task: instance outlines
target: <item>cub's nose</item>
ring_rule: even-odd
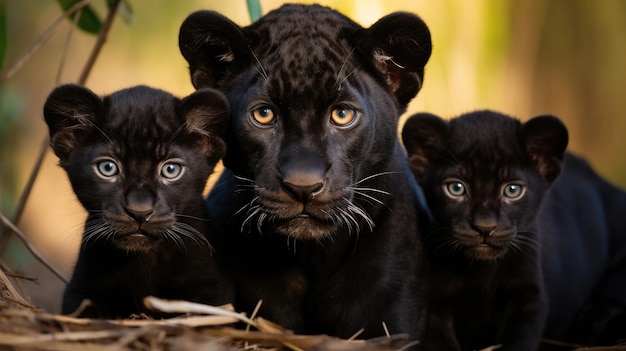
[[[479,232],[483,236],[488,236],[492,235],[498,224],[498,216],[492,213],[486,214],[475,214],[471,220],[470,219],[470,224],[475,231]]]
[[[149,216],[153,213],[155,204],[154,197],[149,192],[145,191],[133,191],[126,196],[125,207],[126,212],[134,219],[138,222],[142,222],[146,221]]]

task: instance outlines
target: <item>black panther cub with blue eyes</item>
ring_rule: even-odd
[[[43,114],[49,129],[51,146],[68,176],[77,197],[88,213],[78,259],[71,280],[64,293],[62,311],[66,314],[75,312],[84,299],[90,299],[91,305],[79,313],[85,317],[122,318],[141,313],[153,314],[144,307],[143,298],[149,295],[171,299],[182,299],[212,304],[230,303],[230,288],[214,265],[210,244],[206,237],[209,225],[204,209],[202,195],[206,180],[226,150],[222,136],[227,125],[229,110],[226,100],[221,93],[209,89],[201,90],[181,100],[163,91],[142,86],[126,89],[101,98],[83,86],[68,84],[56,88],[47,99]]]
[[[489,111],[481,111],[463,115],[448,122],[432,114],[417,114],[408,119],[402,133],[413,173],[423,188],[434,219],[433,229],[425,236],[426,251],[432,264],[433,274],[430,320],[425,343],[425,350],[475,350],[501,344],[505,350],[533,350],[539,348],[546,312],[546,300],[540,263],[540,240],[536,220],[545,195],[559,174],[568,140],[567,128],[554,116],[538,116],[524,123],[510,117]]]

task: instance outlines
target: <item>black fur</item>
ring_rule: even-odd
[[[450,212],[439,205],[442,198],[439,172],[443,172],[458,163],[481,170],[483,174],[473,175],[472,179],[486,185],[501,177],[502,166],[517,167],[530,161],[526,154],[507,159],[501,157],[515,155],[512,149],[520,149],[520,141],[533,156],[537,171],[543,175],[544,180],[538,179],[534,183],[532,195],[536,198],[534,203],[526,205],[525,219],[519,223],[531,223],[534,215],[538,216],[531,228],[535,233],[528,233],[538,246],[526,245],[524,251],[539,249],[547,308],[542,349],[552,349],[550,339],[563,343],[590,345],[615,345],[626,337],[626,225],[622,217],[626,212],[626,193],[605,181],[583,160],[571,154],[560,154],[567,141],[565,129],[557,119],[544,117],[533,119],[522,125],[511,118],[490,111],[484,111],[466,115],[447,123],[435,116],[423,114],[408,121],[403,130],[403,138],[410,155],[412,169],[422,185],[439,227]],[[490,279],[498,271],[507,273],[501,280],[503,287],[525,275],[513,275],[525,265],[528,269],[536,263],[527,260],[525,264],[509,268],[498,261],[489,263],[484,267],[476,263],[467,266],[466,275],[458,276],[435,273],[435,287],[457,287],[448,291],[444,289],[433,293],[436,301],[469,284]],[[468,336],[479,337],[479,333],[470,334],[485,315],[488,320],[490,315],[483,310],[476,311],[476,300],[462,301],[460,305],[473,308],[456,311],[459,317],[471,325],[460,329],[459,340],[467,340]],[[432,245],[432,236],[426,240],[429,253],[437,259],[445,257],[441,248]],[[514,302],[524,295],[515,292],[505,296],[505,301]],[[481,344],[503,342],[509,350],[503,334]],[[501,310],[501,318],[518,318],[513,311]],[[450,262],[436,261],[435,270],[446,269]],[[541,276],[531,271],[526,277],[535,278]],[[473,154],[461,153],[465,149],[478,151]],[[556,144],[537,142],[541,140],[553,140]],[[443,153],[433,153],[428,150],[448,150]],[[504,332],[512,327],[503,323]],[[546,185],[552,181],[552,185],[546,192]],[[542,206],[536,202],[544,198]],[[532,327],[530,317],[527,326]],[[441,279],[448,284],[440,284]]]
[[[227,95],[232,111],[227,154],[224,160],[227,170],[209,195],[208,204],[224,233],[215,240],[217,252],[237,281],[237,308],[249,311],[262,299],[261,315],[297,332],[323,333],[347,338],[364,327],[363,338],[384,335],[383,321],[391,333],[408,333],[413,340],[421,337],[426,315],[425,293],[427,289],[419,233],[429,220],[420,191],[411,175],[397,136],[398,117],[421,87],[425,65],[432,51],[428,27],[417,16],[407,13],[393,13],[365,29],[337,12],[321,6],[287,5],[269,13],[250,26],[242,28],[216,12],[202,11],[190,15],[181,26],[179,41],[181,52],[189,63],[192,82],[196,88],[216,87]]]
[[[566,154],[563,171],[548,195],[540,215],[542,231],[547,234],[543,243],[543,263],[546,288],[549,298],[550,309],[544,339],[589,346],[606,345],[613,346],[626,339],[626,222],[624,218],[626,211],[626,192],[610,184],[596,173],[585,160],[570,154]]]
[[[411,117],[405,124],[402,134],[414,174],[423,188],[434,218],[434,228],[425,238],[426,250],[433,267],[432,300],[430,323],[426,341],[426,350],[476,350],[500,344],[507,350],[532,350],[538,348],[546,312],[542,276],[540,266],[540,240],[536,219],[537,214],[547,191],[560,172],[563,156],[567,143],[567,130],[559,120],[551,116],[539,116],[523,124],[513,118],[490,111],[481,111],[463,115],[448,122],[434,115],[420,114]]]
[[[142,313],[153,314],[144,307],[143,298],[149,295],[172,299],[184,299],[213,304],[228,303],[231,295],[229,286],[218,274],[206,236],[209,225],[204,209],[202,195],[206,180],[225,151],[225,144],[222,139],[228,119],[228,104],[221,93],[207,89],[196,92],[182,101],[165,92],[142,86],[126,89],[101,98],[82,86],[65,84],[55,89],[47,99],[44,109],[45,120],[49,128],[52,148],[60,160],[60,164],[67,173],[77,197],[88,213],[79,255],[72,278],[64,293],[62,313],[73,313],[84,299],[91,300],[92,306],[81,312],[81,316],[116,318]]]

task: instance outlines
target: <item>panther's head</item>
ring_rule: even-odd
[[[232,109],[227,155],[223,161],[240,181],[242,189],[250,189],[252,194],[249,206],[241,210],[247,223],[271,227],[273,231],[300,239],[319,238],[331,235],[340,228],[352,231],[372,227],[372,211],[382,207],[392,193],[381,189],[381,182],[392,183],[394,155],[398,147],[397,130],[398,117],[421,88],[425,65],[431,54],[430,32],[421,19],[410,13],[394,13],[383,18],[369,28],[363,28],[338,12],[316,5],[285,5],[243,28],[216,12],[202,11],[191,14],[181,26],[179,40],[181,52],[189,64],[193,84],[197,88],[216,87],[226,94]]]

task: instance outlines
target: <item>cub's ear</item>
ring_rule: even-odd
[[[186,119],[186,125],[189,132],[199,134],[208,138],[201,138],[207,143],[206,145],[209,149],[208,157],[210,163],[216,163],[224,156],[226,149],[226,145],[224,139],[228,126],[230,113],[229,106],[225,96],[216,90],[209,88],[204,88],[198,90],[180,101],[179,113]]]
[[[441,118],[435,115],[427,113],[419,113],[410,117],[406,122],[402,131],[402,139],[408,154],[411,169],[418,180],[421,180],[429,170],[430,166],[435,163],[442,150],[446,148],[446,144],[449,137],[450,131],[448,122]]]
[[[356,46],[366,57],[370,58],[377,69],[386,79],[388,85],[394,93],[403,111],[411,99],[416,96],[422,86],[424,74],[424,68],[431,54],[431,39],[430,32],[426,24],[416,15],[404,12],[396,12],[382,18],[359,35],[356,42]]]
[[[55,153],[61,160],[65,160],[76,145],[93,127],[96,116],[103,111],[104,107],[102,100],[90,90],[82,86],[73,84],[67,84],[58,87],[51,92],[45,103],[43,111],[45,121],[48,126],[50,138],[50,144]]]
[[[196,89],[207,87],[215,87],[222,77],[229,69],[231,65],[241,65],[248,57],[247,41],[240,27],[229,19],[214,11],[198,11],[188,16],[182,24],[179,33],[179,48],[183,56],[189,64],[192,83]]]
[[[568,142],[568,132],[566,127],[557,117],[550,115],[541,115],[533,118],[523,124],[522,131],[523,141],[527,150],[539,172],[547,181],[551,182],[555,180],[560,173],[564,155]]]

